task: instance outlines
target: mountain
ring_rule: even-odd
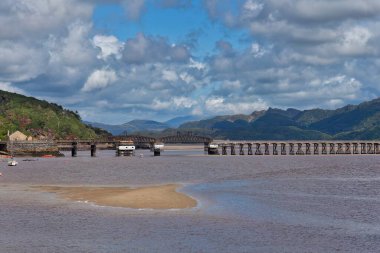
[[[183,124],[187,122],[192,121],[200,120],[200,118],[199,116],[189,115],[187,116],[183,116],[174,118],[164,122],[164,124],[168,125],[169,127],[176,128]]]
[[[112,125],[101,123],[96,122],[92,122],[84,121],[84,123],[93,127],[100,128],[98,129],[103,129],[108,132],[112,134],[113,135],[122,135],[127,130],[121,125]]]
[[[169,125],[167,124],[151,120],[133,120],[126,123],[119,125],[110,125],[101,123],[87,122],[85,123],[87,124],[98,128],[103,129],[109,132],[113,135],[119,135],[132,134],[138,132],[151,131],[155,132],[164,130],[165,129],[169,128]]]
[[[129,122],[122,125],[126,130],[129,133],[141,131],[161,131],[169,127],[167,124],[151,120],[133,120]]]
[[[37,138],[77,138],[86,139],[95,138],[101,135],[107,135],[107,133],[99,129],[93,128],[82,123],[81,119],[78,113],[65,109],[61,106],[56,104],[34,98],[21,95],[0,90],[0,139],[4,140],[6,138],[8,131],[11,133],[18,130],[29,136],[33,136]]]
[[[293,139],[297,140],[328,139],[376,139],[380,138],[380,98],[357,105],[349,105],[333,110],[315,109],[303,111],[291,108],[286,110],[271,108],[267,110],[254,112],[248,115],[241,114],[235,115],[218,116],[210,119],[189,122],[181,125],[179,129],[183,131],[191,131],[208,134],[214,138],[238,140],[236,139],[279,140],[286,140]]]

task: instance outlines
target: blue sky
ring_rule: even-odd
[[[0,89],[11,91],[61,104],[67,108],[78,111],[84,120],[115,124],[123,123],[133,119],[150,119],[162,121],[178,116],[191,115],[206,117],[225,114],[250,113],[270,107],[307,109],[312,108],[335,108],[350,104],[356,104],[379,96],[380,38],[380,2],[376,0],[357,1],[353,0],[238,0],[108,0],[37,0],[33,1],[5,0],[0,3],[0,58]]]

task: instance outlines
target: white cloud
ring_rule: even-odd
[[[357,26],[345,31],[344,32],[342,38],[337,47],[337,50],[341,53],[345,55],[361,55],[371,53],[371,49],[368,44],[369,40],[373,37],[372,32],[368,29],[364,27],[361,27]]]
[[[171,111],[175,110],[186,109],[190,109],[194,106],[198,104],[198,102],[190,98],[189,98],[181,96],[179,97],[174,97],[169,100],[167,100],[163,101],[158,98],[154,99],[150,107],[154,110],[171,110]]]
[[[206,69],[206,64],[203,62],[195,61],[194,59],[190,58],[190,60],[189,67],[191,68],[195,68],[199,70],[203,70]]]
[[[205,109],[210,112],[214,114],[217,113],[229,114],[252,113],[253,111],[267,109],[268,105],[261,99],[256,99],[256,101],[252,102],[238,102],[240,101],[227,102],[225,98],[221,97],[210,97],[212,98],[208,98],[205,102]]]
[[[178,80],[178,76],[176,72],[172,70],[163,70],[162,73],[162,77],[164,80],[174,82]]]
[[[98,89],[102,89],[105,88],[113,83],[118,80],[118,78],[114,70],[100,69],[102,70],[96,70],[89,76],[82,89],[82,91],[87,92]]]
[[[100,59],[105,60],[109,57],[113,55],[117,59],[121,59],[122,55],[122,51],[124,46],[124,43],[120,42],[115,36],[111,36],[95,35],[93,39],[93,45],[96,47],[100,48],[100,52],[97,57]]]
[[[261,12],[264,8],[264,4],[260,2],[252,0],[248,0],[243,4],[242,11],[242,19],[251,19],[257,17]]]

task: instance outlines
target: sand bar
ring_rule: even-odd
[[[167,185],[133,188],[125,187],[114,187],[74,186],[40,186],[32,187],[42,191],[54,193],[66,199],[76,201],[87,201],[102,206],[123,207],[139,209],[181,209],[195,207],[197,203],[194,199],[184,194],[177,192],[176,189],[180,186],[175,184],[171,184]]]

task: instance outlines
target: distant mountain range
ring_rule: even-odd
[[[289,109],[285,110],[269,108],[268,110],[254,112],[249,115],[240,115],[220,116],[209,119],[186,123],[182,124],[179,128],[187,131],[192,130],[197,133],[206,133],[215,138],[236,140],[241,139],[274,140],[287,140],[292,139],[296,140],[341,139],[380,139],[380,98],[357,105],[350,105],[334,110],[315,109],[302,111],[295,109]]]
[[[101,123],[89,122],[83,122],[94,127],[100,128],[105,130],[115,135],[119,135],[132,134],[138,132],[157,132],[162,131],[169,128],[177,128],[182,124],[189,121],[199,119],[199,117],[189,115],[191,116],[187,116],[177,117],[172,119],[164,122],[160,122],[151,120],[133,120],[123,124],[117,125],[110,125]]]
[[[380,139],[380,98],[357,105],[349,105],[333,110],[316,109],[306,110],[299,110],[291,108],[286,110],[271,108],[267,110],[257,111],[247,115],[243,114],[218,116],[208,119],[199,120],[193,116],[188,116],[180,117],[164,122],[160,122],[148,120],[134,120],[124,124],[111,126],[97,123],[87,123],[93,126],[104,129],[115,135],[123,134],[126,130],[128,134],[138,133],[152,136],[167,135],[172,134],[178,131],[186,132],[191,131],[195,134],[212,136],[215,139],[244,140],[242,139],[263,140],[308,140],[331,139]]]

